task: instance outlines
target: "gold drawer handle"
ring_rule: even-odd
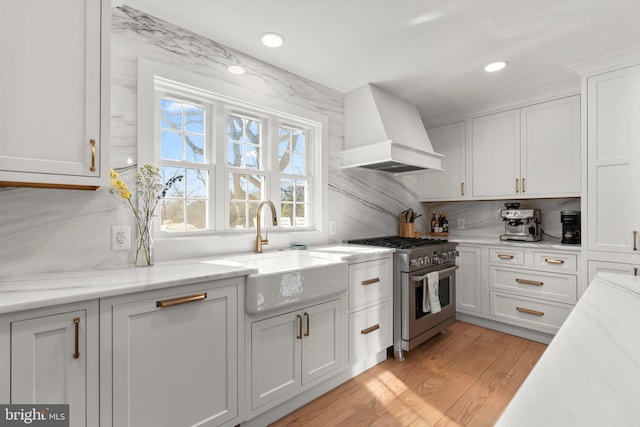
[[[544,314],[544,312],[538,311],[520,307],[516,307],[516,310],[520,312],[534,315],[539,316],[543,316]]]
[[[96,141],[93,139],[90,140],[91,148],[91,164],[90,171],[94,172],[96,169],[95,163],[96,151]]]
[[[365,329],[361,330],[361,334],[365,335],[370,333],[381,328],[379,324],[376,324],[372,326]]]
[[[516,189],[516,193],[519,193],[519,180],[517,177],[515,180],[516,184],[515,185]]]
[[[529,280],[525,279],[515,278],[516,282],[522,284],[534,285],[539,286],[543,286],[545,282]]]
[[[564,260],[557,259],[545,258],[545,262],[551,264],[564,264]]]
[[[634,272],[634,276],[637,276],[638,274],[638,269],[639,271],[638,267],[635,267],[633,268]]]
[[[78,359],[80,357],[79,346],[79,327],[80,319],[81,318],[77,317],[73,319],[74,326],[75,332],[74,330],[75,340],[75,346],[73,356],[74,359]]]
[[[634,242],[633,249],[635,251],[639,250],[637,248],[637,233],[638,233],[635,229],[633,232],[633,238]]]
[[[302,336],[303,332],[302,333],[303,325],[303,320],[301,315],[299,314],[296,315],[296,316],[299,322],[299,333],[296,337],[297,339],[302,340]]]
[[[521,192],[524,193],[525,193],[525,179],[523,176],[521,184]]]
[[[461,185],[461,195],[464,196],[464,182],[462,182]]]
[[[304,336],[310,336],[310,318],[308,313],[306,312],[303,313],[303,314],[306,319],[306,331],[304,334]]]
[[[512,255],[499,254],[498,257],[498,258],[508,260],[514,259],[514,256]]]
[[[377,278],[369,279],[361,282],[361,285],[365,286],[380,282],[380,278],[378,276]]]
[[[156,303],[156,307],[164,308],[182,304],[200,301],[207,299],[207,293],[202,293],[200,294],[193,295],[158,301]]]

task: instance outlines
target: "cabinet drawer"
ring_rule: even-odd
[[[514,291],[520,294],[527,295],[554,301],[570,303],[575,303],[577,294],[577,277],[574,275],[565,275],[543,272],[511,269],[496,267],[490,267],[490,287],[503,290]]]
[[[577,270],[577,254],[572,254],[558,253],[534,251],[533,254],[534,262],[534,266],[552,271],[556,271],[570,273],[575,273]]]
[[[389,301],[350,314],[349,319],[349,363],[352,364],[375,354],[392,345],[392,327],[393,323],[391,303]]]
[[[489,260],[491,264],[512,265],[524,266],[524,250],[515,248],[514,249],[508,248],[489,248]]]
[[[382,259],[353,264],[349,265],[349,309],[353,309],[391,297],[392,287],[392,262],[390,258]]]
[[[555,334],[566,319],[570,313],[573,307],[572,305],[557,303],[513,295],[498,293],[500,292],[490,291],[490,314],[498,320],[515,325],[529,328],[549,333]]]

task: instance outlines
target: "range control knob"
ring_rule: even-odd
[[[434,255],[432,261],[432,263],[438,265],[442,264],[442,258],[439,257]]]

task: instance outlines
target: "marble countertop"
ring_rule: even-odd
[[[581,251],[581,245],[571,244],[561,244],[559,239],[545,239],[535,242],[502,241],[497,237],[475,236],[471,236],[469,237],[449,237],[448,241],[460,244],[472,244],[493,245],[500,246],[521,247],[539,249],[537,248],[560,250],[567,250],[579,252]]]
[[[640,424],[640,331],[640,277],[636,277],[611,273],[598,273],[553,340],[498,421],[497,426],[630,426]]]
[[[90,270],[69,272],[47,273],[35,275],[0,278],[0,314],[112,296],[228,278],[247,275],[257,272],[255,268],[224,259],[227,257],[240,254],[229,254],[202,258],[160,262],[151,267],[133,267],[114,269]],[[342,261],[374,259],[382,254],[394,253],[393,249],[343,244],[310,247],[308,251],[321,252],[330,258]]]

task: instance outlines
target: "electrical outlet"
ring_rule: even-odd
[[[336,235],[337,233],[337,221],[335,220],[330,220],[329,223],[329,235]]]
[[[123,251],[130,250],[131,246],[131,239],[130,226],[126,225],[112,225],[111,241],[111,245],[112,251]]]
[[[458,218],[458,229],[462,230],[465,229],[465,219],[463,218]]]

